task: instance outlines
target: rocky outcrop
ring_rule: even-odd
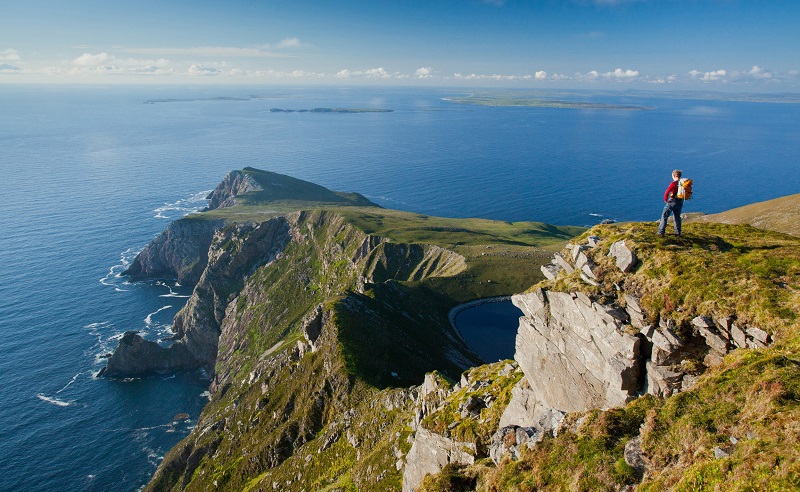
[[[229,173],[223,180],[207,197],[209,204],[206,210],[211,210],[221,208],[231,207],[238,204],[237,199],[238,196],[252,191],[261,191],[263,188],[256,180],[247,173],[237,170]]]
[[[515,358],[525,373],[537,402],[547,407],[566,412],[580,411],[590,408],[606,408],[624,404],[632,399],[637,392],[640,367],[640,339],[624,332],[619,313],[611,311],[608,307],[592,301],[585,295],[559,292],[549,292],[539,289],[531,293],[513,296],[512,300],[523,312],[517,337]]]
[[[175,344],[165,349],[154,342],[143,339],[136,331],[128,331],[123,335],[118,347],[109,359],[106,366],[99,372],[98,376],[114,377],[119,376],[142,376],[156,372],[161,373],[194,368],[198,366],[196,361],[183,345]]]
[[[446,465],[451,463],[466,464],[473,464],[475,460],[474,454],[475,448],[473,443],[458,442],[423,428],[419,428],[417,432],[411,449],[408,454],[403,476],[403,492],[412,492],[417,488],[427,474],[436,474]],[[470,454],[464,450],[471,450]]]
[[[216,231],[224,225],[224,220],[208,220],[196,218],[184,218],[173,222],[157,237],[138,254],[131,264],[122,274],[128,276],[133,280],[140,280],[148,278],[176,278],[181,284],[192,285],[198,282],[207,264],[209,247]]]

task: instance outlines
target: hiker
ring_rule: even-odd
[[[666,229],[668,219],[671,213],[674,217],[674,230],[676,235],[680,236],[681,232],[681,210],[685,199],[677,197],[679,185],[679,181],[682,175],[682,171],[677,169],[672,172],[672,181],[667,188],[664,195],[665,206],[663,210],[657,233],[659,236],[663,237]]]

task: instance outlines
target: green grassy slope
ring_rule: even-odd
[[[692,218],[692,222],[711,223],[748,224],[758,228],[780,232],[800,237],[800,194],[788,196],[748,205],[719,213]]]

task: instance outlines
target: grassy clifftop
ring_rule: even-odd
[[[800,344],[800,238],[743,225],[715,224],[687,224],[682,237],[658,238],[651,224],[619,224],[594,227],[573,242],[578,243],[593,235],[602,238],[602,243],[588,252],[596,265],[600,286],[588,285],[576,273],[538,284],[549,289],[580,291],[624,306],[624,297],[618,295],[617,286],[639,295],[650,319],[669,318],[685,328],[693,316],[702,315],[718,318],[729,316],[772,333],[775,343],[766,349],[734,349],[720,364],[707,370],[694,387],[666,399],[644,396],[623,407],[568,415],[557,437],[547,438],[516,461],[505,460],[497,467],[485,460],[468,467],[450,466],[424,483],[423,491],[466,490],[499,491],[568,490],[620,490],[629,485],[643,491],[750,490],[796,490],[800,489]],[[608,255],[610,244],[621,240],[638,255],[640,262],[632,273],[622,274]],[[624,458],[626,446],[635,438],[643,469],[634,469]]]

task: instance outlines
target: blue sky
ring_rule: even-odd
[[[519,87],[523,88],[684,89],[760,92],[800,92],[800,1],[686,0],[419,0],[167,1],[141,0],[134,2],[29,0],[4,0],[0,6],[0,82],[104,83],[359,84]]]

